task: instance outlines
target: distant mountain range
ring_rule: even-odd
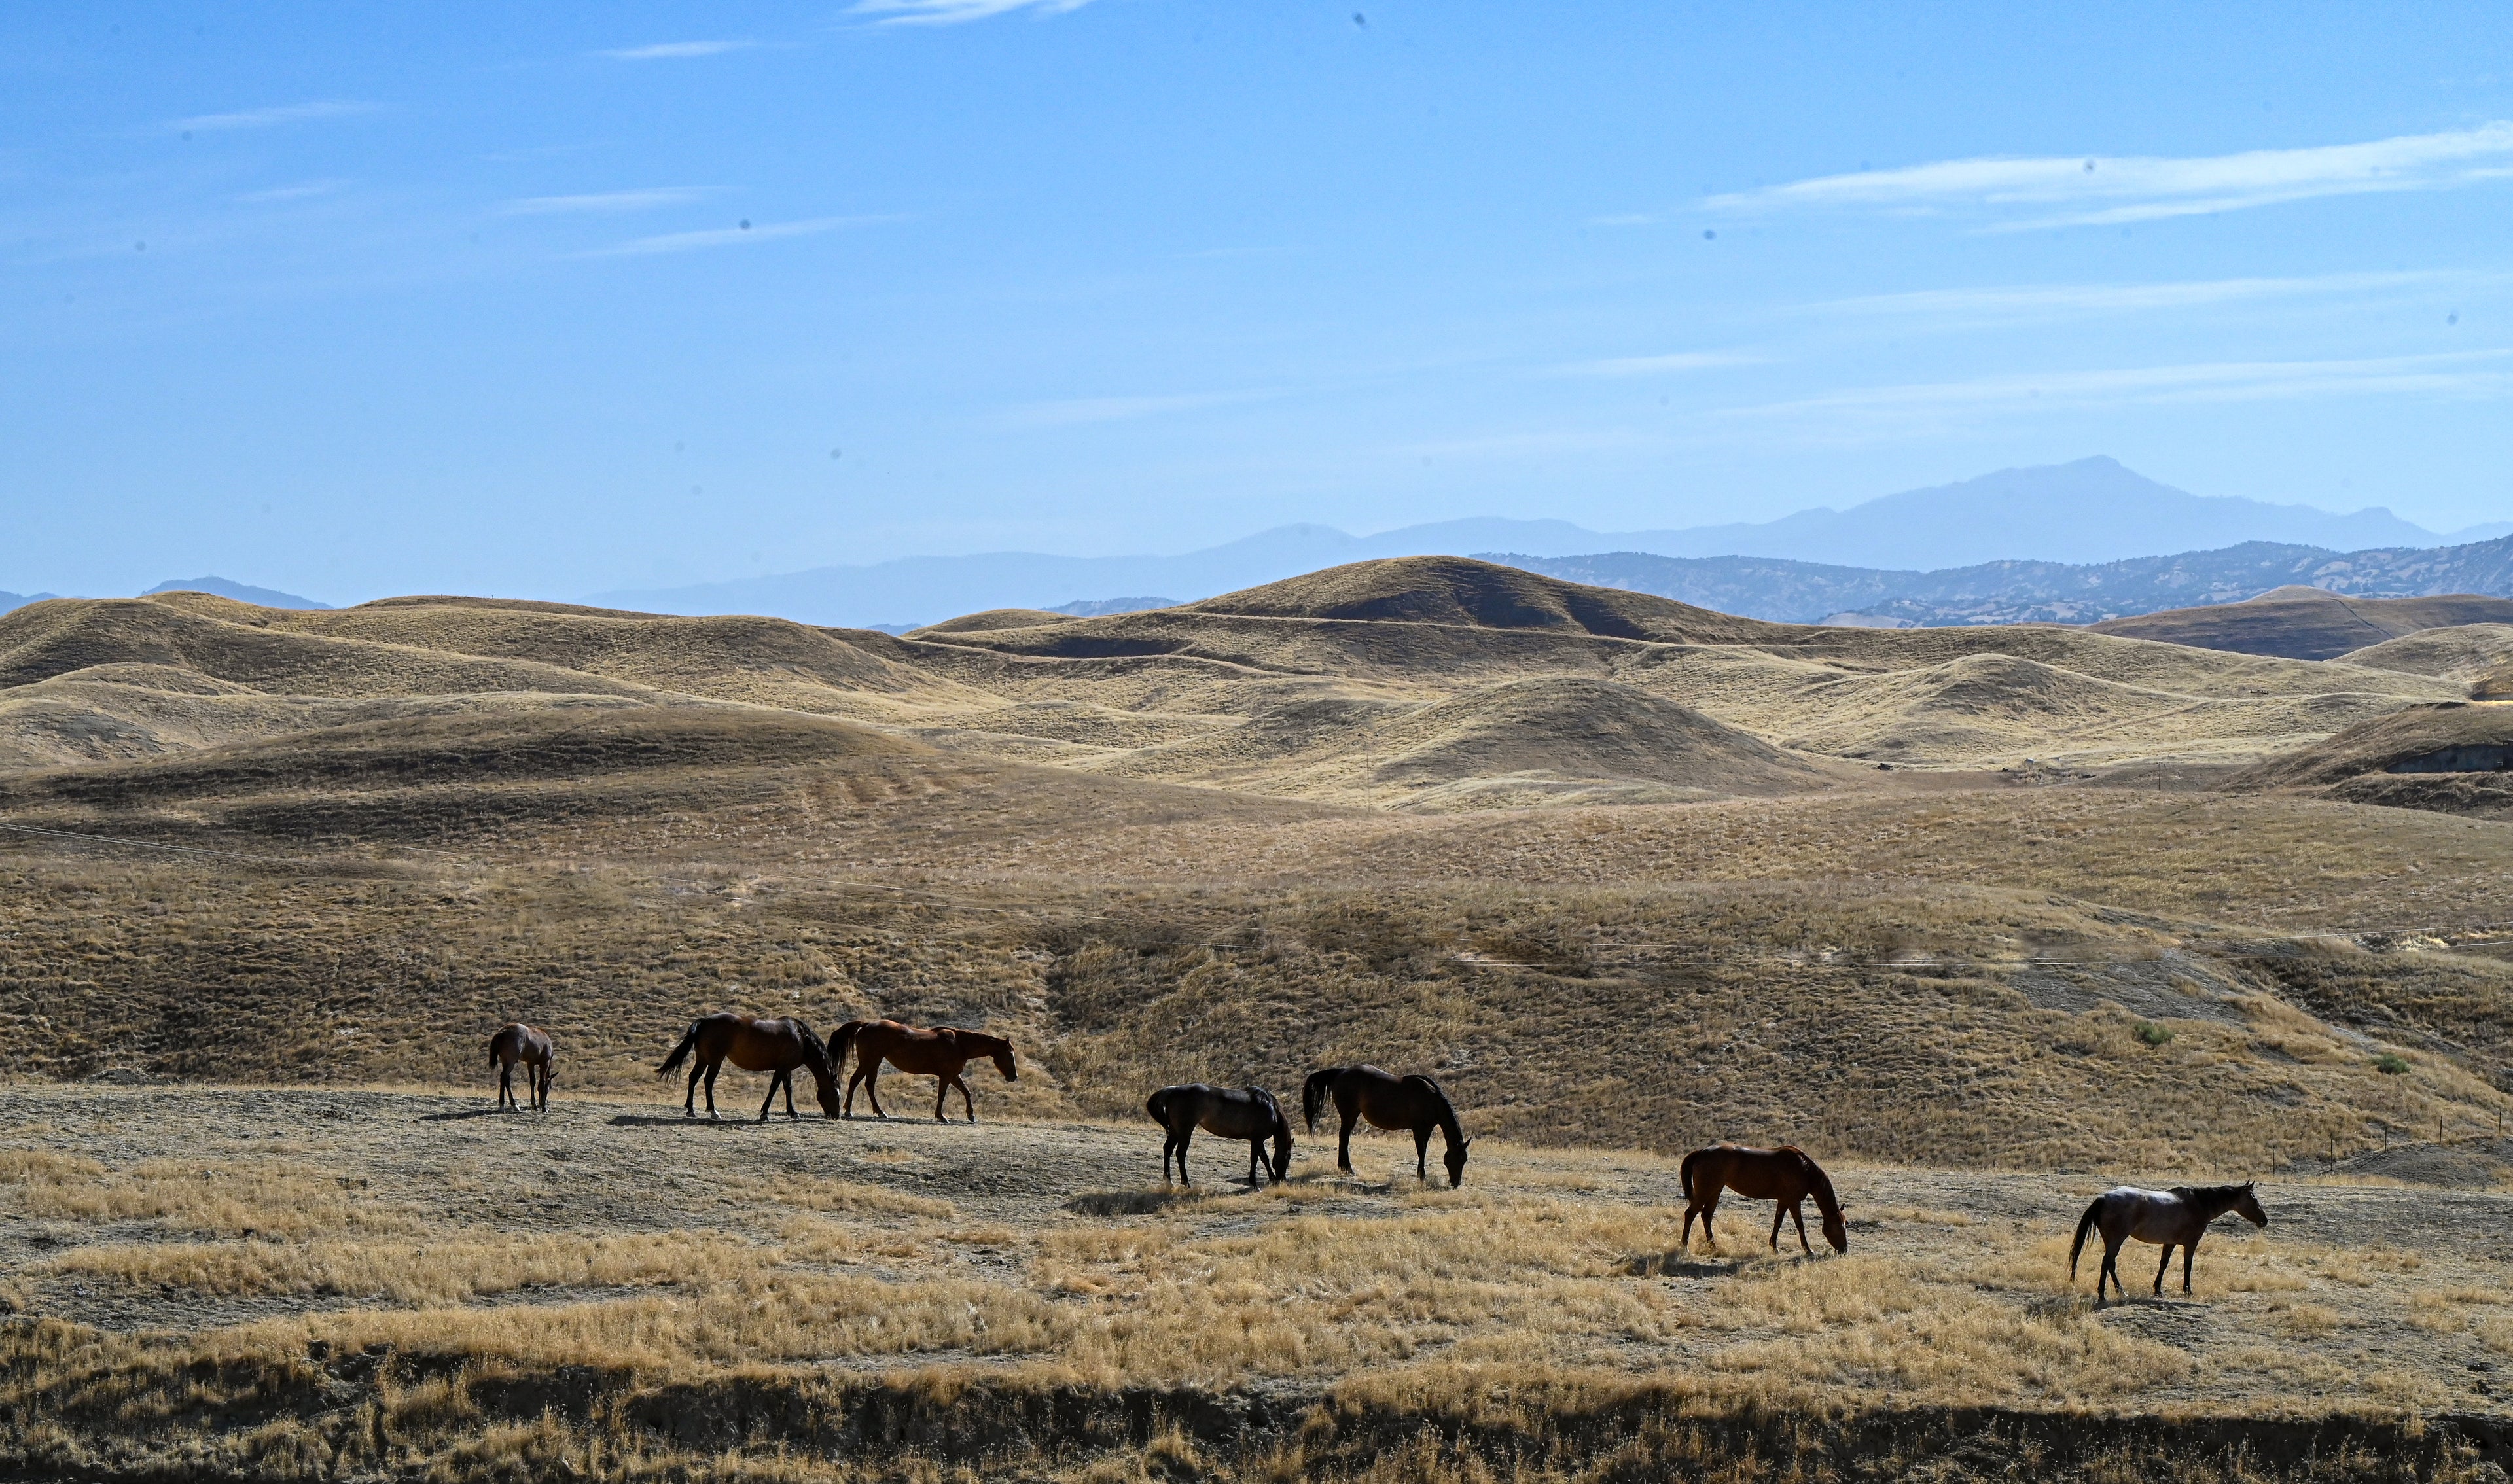
[[[1061,609],[1111,594],[1163,592],[1190,601],[1344,563],[1382,557],[1499,551],[1551,559],[1613,551],[1677,558],[1767,558],[1794,567],[1857,562],[1864,570],[1935,568],[2010,561],[2088,565],[2260,541],[2318,550],[2434,546],[2513,533],[2511,521],[2442,536],[2373,507],[2343,514],[2242,499],[2195,496],[2144,478],[2106,457],[2058,465],[2007,470],[1961,483],[1888,496],[1843,510],[1812,509],[1770,522],[1604,534],[1559,520],[1464,519],[1413,526],[1360,538],[1321,525],[1288,525],[1221,545],[1174,556],[1073,557],[1022,552],[916,557],[693,586],[607,591],[587,600],[605,606],[688,614],[755,613],[846,626],[903,626],[997,608]],[[1734,612],[1758,612],[1773,605],[1757,595]],[[1852,608],[1895,595],[1881,586]]]
[[[2239,601],[2286,585],[2305,585],[2355,596],[2407,597],[2458,593],[2513,597],[2513,536],[2441,548],[2399,546],[2343,552],[2320,547],[2253,541],[2216,549],[2095,564],[2003,561],[1931,572],[1895,571],[1739,557],[1683,559],[1632,552],[1555,558],[1487,552],[1481,558],[1571,582],[1664,596],[1730,614],[1786,622],[1918,626],[2045,622],[2079,624],[2179,608]]]
[[[264,607],[304,610],[330,610],[331,605],[280,591],[237,582],[214,576],[193,579],[170,581],[147,589],[141,597],[176,591],[203,591]],[[0,613],[25,604],[62,596],[49,592],[25,594],[0,591]]]

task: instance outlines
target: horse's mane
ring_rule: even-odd
[[[1436,1080],[1426,1074],[1410,1074],[1405,1080],[1419,1083],[1427,1087],[1437,1099],[1440,1117],[1446,1131],[1455,1134],[1462,1140],[1462,1128],[1452,1102]]]
[[[824,1041],[800,1018],[789,1017],[788,1022],[795,1029],[803,1045],[807,1062],[816,1074],[824,1080],[833,1075],[828,1049]]]
[[[1838,1199],[1828,1177],[1815,1160],[1802,1149],[1792,1144],[1781,1146],[1781,1151],[1794,1156],[1809,1178],[1811,1186],[1817,1196],[1819,1208],[1828,1207],[1837,1211],[1839,1207]]]
[[[2239,1200],[2247,1187],[2244,1183],[2231,1183],[2219,1185],[2169,1187],[2170,1193],[2186,1203],[2196,1205],[2223,1202],[2228,1205]]]

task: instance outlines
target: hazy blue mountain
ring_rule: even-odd
[[[1079,617],[1091,617],[1150,611],[1178,606],[1178,600],[1162,597],[1137,596],[1097,600],[1081,600],[1057,606],[1048,611]]]
[[[2261,541],[2333,550],[2438,546],[2450,540],[2374,507],[2343,514],[2243,499],[2195,496],[2146,479],[2106,457],[2064,464],[2006,470],[1962,483],[1891,495],[1842,510],[1809,509],[1770,522],[1616,533],[1599,533],[1561,520],[1458,519],[1356,537],[1324,525],[1291,525],[1183,555],[1083,558],[1021,552],[922,557],[675,588],[618,590],[591,595],[596,604],[677,613],[756,613],[838,625],[915,624],[1002,606],[1057,610],[1125,593],[1172,593],[1190,601],[1345,562],[1406,555],[1506,551],[1541,559],[1618,551],[1681,558],[1732,557],[1889,570],[1943,569],[2016,559],[2081,565]]]
[[[2343,552],[2312,546],[2266,542],[2097,564],[2003,561],[1930,572],[1856,568],[1746,557],[1676,558],[1632,551],[1558,558],[1486,553],[1488,559],[1571,582],[1648,592],[1730,613],[1783,622],[1862,621],[1930,626],[2018,622],[2087,622],[2170,609],[2238,601],[2292,583],[2309,585],[2355,596],[2423,596],[2456,593],[2513,597],[2513,537],[2445,547],[2401,546]]]
[[[241,583],[214,576],[166,582],[146,590],[142,596],[174,591],[201,591],[262,607],[301,610],[329,610],[333,605],[275,590]]]
[[[5,612],[29,603],[51,599],[60,595],[48,592],[29,594],[20,594],[0,590],[0,612]]]

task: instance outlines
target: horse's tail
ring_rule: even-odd
[[[825,1045],[825,1051],[833,1076],[844,1069],[845,1060],[853,1039],[868,1022],[858,1020],[846,1022],[837,1026]]]
[[[1302,1103],[1305,1127],[1314,1134],[1335,1081],[1345,1068],[1330,1067],[1314,1072],[1304,1081]]]
[[[1694,1197],[1694,1173],[1702,1151],[1696,1149],[1686,1154],[1679,1165],[1679,1180],[1681,1191],[1690,1203]]]
[[[702,1020],[693,1022],[683,1038],[670,1054],[657,1068],[657,1075],[661,1076],[669,1074],[686,1059],[695,1047],[699,1037],[703,1023]]]
[[[2070,1253],[2070,1281],[2075,1281],[2080,1256],[2090,1230],[2094,1226],[2103,1199],[2098,1195],[2086,1209],[2077,1225]]]

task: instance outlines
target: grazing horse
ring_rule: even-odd
[[[1469,1145],[1451,1102],[1435,1081],[1419,1074],[1398,1078],[1373,1064],[1322,1069],[1309,1075],[1303,1087],[1304,1123],[1313,1133],[1331,1096],[1340,1118],[1337,1166],[1345,1174],[1353,1173],[1348,1146],[1357,1118],[1378,1128],[1412,1132],[1417,1148],[1417,1177],[1427,1185],[1427,1144],[1434,1128],[1444,1134],[1444,1163],[1453,1188],[1461,1184]]]
[[[1012,1043],[1003,1038],[957,1027],[915,1028],[893,1021],[848,1022],[837,1027],[830,1046],[834,1064],[842,1066],[851,1042],[857,1050],[858,1067],[846,1086],[845,1116],[852,1117],[852,1099],[858,1084],[864,1088],[876,1117],[888,1118],[877,1101],[877,1077],[884,1060],[903,1073],[937,1077],[936,1119],[947,1122],[944,1110],[948,1091],[955,1087],[962,1093],[968,1121],[976,1122],[970,1090],[959,1074],[970,1061],[989,1057],[1007,1081],[1018,1080]]]
[[[1813,1159],[1797,1147],[1760,1148],[1723,1143],[1691,1151],[1681,1162],[1678,1175],[1689,1203],[1679,1247],[1690,1252],[1690,1230],[1697,1215],[1715,1255],[1717,1244],[1712,1223],[1723,1188],[1747,1198],[1776,1201],[1769,1247],[1775,1252],[1784,1219],[1794,1219],[1803,1251],[1812,1256],[1802,1213],[1802,1202],[1811,1195],[1817,1204],[1823,1232],[1835,1252],[1847,1252],[1846,1223],[1829,1179]]]
[[[1249,1184],[1257,1185],[1263,1145],[1270,1138],[1275,1147],[1269,1175],[1278,1184],[1286,1176],[1293,1146],[1292,1130],[1274,1096],[1261,1088],[1235,1090],[1203,1084],[1169,1086],[1152,1093],[1146,1103],[1147,1112],[1168,1131],[1163,1152],[1163,1181],[1169,1181],[1172,1155],[1176,1157],[1177,1182],[1190,1184],[1185,1164],[1191,1140],[1198,1127],[1217,1137],[1247,1141],[1250,1146]]]
[[[764,1019],[726,1011],[696,1020],[678,1045],[656,1071],[666,1076],[695,1052],[684,1114],[692,1117],[698,1089],[703,1077],[709,1118],[717,1117],[712,1088],[724,1061],[743,1069],[773,1073],[759,1117],[766,1122],[780,1086],[784,1090],[787,1117],[797,1117],[792,1097],[792,1074],[797,1067],[808,1068],[815,1078],[818,1100],[826,1117],[838,1117],[833,1066],[828,1049],[800,1019]]]
[[[545,1110],[554,1068],[554,1048],[550,1037],[538,1029],[520,1023],[507,1023],[488,1041],[489,1063],[499,1070],[499,1108],[515,1109],[520,1107],[511,1088],[512,1072],[519,1062],[527,1068],[528,1094],[536,1110]]]
[[[2259,1228],[2269,1222],[2256,1200],[2253,1182],[2238,1185],[2176,1187],[2161,1191],[2123,1186],[2106,1191],[2090,1204],[2078,1223],[2071,1250],[2070,1276],[2072,1283],[2089,1232],[2099,1227],[2105,1251],[2097,1278],[2097,1304],[2101,1303],[2107,1278],[2120,1299],[2127,1296],[2115,1263],[2120,1249],[2129,1237],[2163,1246],[2163,1253],[2152,1290],[2157,1297],[2176,1244],[2183,1252],[2182,1293],[2191,1294],[2191,1268],[2196,1246],[2212,1221],[2230,1212],[2241,1216]]]

